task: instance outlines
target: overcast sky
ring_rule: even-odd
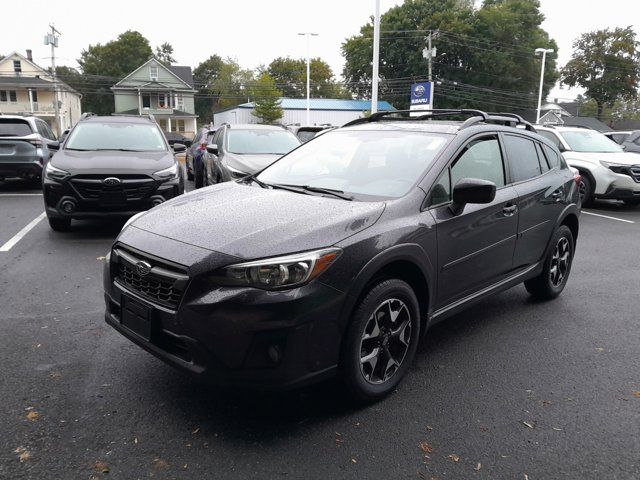
[[[311,40],[311,55],[325,58],[339,78],[343,64],[340,47],[344,39],[356,33],[373,13],[375,0],[251,0],[215,1],[203,3],[119,0],[110,0],[97,3],[84,0],[32,0],[4,1],[1,9],[4,20],[0,33],[0,55],[16,50],[22,53],[28,48],[33,49],[35,62],[45,66],[50,63],[50,52],[42,40],[50,21],[63,33],[57,50],[58,64],[76,66],[81,51],[90,44],[108,42],[127,29],[138,30],[155,46],[167,41],[173,45],[178,64],[195,66],[212,54],[234,57],[245,68],[254,68],[279,56],[304,57],[307,43],[296,33],[308,31],[320,34]],[[558,43],[560,66],[571,57],[572,42],[580,33],[601,28],[633,25],[640,37],[640,0],[608,0],[595,3],[584,0],[541,0],[542,11],[546,17],[543,26]],[[555,89],[550,96],[564,98],[574,96],[576,92]],[[381,0],[382,12],[402,2],[398,0]]]

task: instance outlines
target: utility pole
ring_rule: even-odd
[[[427,59],[428,65],[428,81],[431,82],[433,81],[433,77],[432,73],[433,67],[433,59],[436,55],[436,48],[433,48],[432,43],[438,36],[438,31],[432,32],[434,31],[430,30],[426,40],[427,40],[427,47],[423,51],[423,57]]]
[[[310,36],[318,36],[318,33],[306,32],[304,33],[298,33],[299,36],[306,36],[306,124],[310,126]]]
[[[371,106],[370,110],[372,114],[377,112],[378,102],[379,65],[379,55],[380,33],[380,0],[375,0],[374,30],[373,58],[372,67],[373,65],[372,79],[372,83]]]
[[[57,127],[57,134],[61,135],[63,129],[58,100],[58,87],[55,60],[55,49],[58,45],[58,39],[61,34],[55,27],[53,24],[50,24],[51,33],[47,34],[44,38],[44,45],[50,44],[51,48],[51,67],[53,79],[54,92],[54,109]]]
[[[535,53],[536,55],[540,53],[542,54],[542,60],[540,80],[539,93],[537,112],[536,119],[536,124],[539,123],[541,114],[541,105],[543,89],[544,78],[546,57],[547,53],[554,53],[553,49],[536,48]]]

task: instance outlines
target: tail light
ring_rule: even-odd
[[[31,144],[37,147],[41,147],[43,146],[43,142],[40,140],[36,139],[32,139],[28,141]]]

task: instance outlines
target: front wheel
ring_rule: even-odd
[[[414,290],[405,282],[398,279],[384,280],[372,288],[357,307],[353,318],[347,330],[341,356],[341,378],[347,390],[356,401],[367,402],[378,400],[392,391],[399,383],[407,371],[414,357],[420,334],[420,309]]]
[[[581,171],[581,179],[579,185],[579,194],[582,205],[587,206],[593,203],[594,197],[594,187],[589,177]]]
[[[48,221],[51,229],[57,232],[65,232],[70,231],[71,219],[65,218],[60,218],[48,217]]]
[[[537,277],[524,282],[526,290],[532,295],[537,298],[545,300],[549,300],[557,297],[563,290],[567,283],[571,268],[574,254],[574,241],[572,232],[567,226],[563,225],[556,230],[551,243],[552,247],[545,259],[542,273]]]

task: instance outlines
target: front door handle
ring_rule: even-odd
[[[553,192],[551,196],[555,202],[559,202],[563,199],[562,198],[563,195],[561,190],[557,190]]]
[[[504,216],[509,217],[514,215],[517,211],[517,205],[508,205],[504,207],[502,211]]]

